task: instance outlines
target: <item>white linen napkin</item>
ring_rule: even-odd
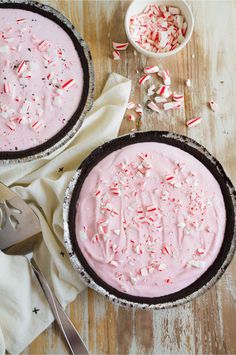
[[[62,203],[67,186],[76,169],[88,154],[99,145],[117,136],[130,94],[131,86],[131,81],[113,72],[109,77],[101,95],[95,102],[93,108],[86,118],[80,130],[68,144],[51,156],[32,162],[15,165],[0,166],[0,181],[9,186],[28,202],[40,219],[43,235],[43,241],[34,250],[34,258],[53,289],[57,297],[63,306],[74,300],[79,292],[83,290],[85,286],[73,269],[67,256],[63,243]],[[10,353],[19,353],[50,325],[54,318],[37,280],[24,257],[20,256],[9,256],[0,251],[0,354],[4,353],[6,348]]]

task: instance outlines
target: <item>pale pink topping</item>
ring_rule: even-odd
[[[166,144],[151,142],[133,144],[112,153],[97,164],[85,179],[77,204],[76,223],[76,233],[79,246],[87,261],[100,278],[116,289],[134,295],[152,297],[165,295],[178,291],[192,283],[204,273],[214,261],[219,252],[224,235],[226,218],[224,200],[218,183],[206,167],[196,159],[184,151]]]
[[[78,54],[70,37],[61,27],[51,20],[36,13],[19,9],[0,8],[0,15],[0,123],[0,151],[23,150],[31,148],[46,142],[62,129],[78,108],[83,88],[83,69]]]

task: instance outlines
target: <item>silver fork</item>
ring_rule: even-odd
[[[30,207],[17,194],[0,182],[0,250],[2,250],[6,253],[13,254],[11,253],[17,254],[17,250],[19,250],[19,245],[26,245],[27,249],[26,253],[29,252],[37,237],[41,236],[41,229],[39,221],[37,217]],[[75,327],[63,309],[61,305],[52,291],[46,279],[38,267],[34,259],[30,258],[30,254],[23,254],[28,260],[43,290],[51,309],[72,354],[89,354],[87,349]]]

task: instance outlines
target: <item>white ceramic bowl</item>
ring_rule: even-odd
[[[183,48],[184,48],[190,39],[193,31],[194,23],[194,18],[191,9],[188,4],[185,0],[134,0],[130,5],[126,13],[125,20],[125,30],[128,38],[130,42],[137,51],[149,57],[162,58],[170,56],[179,52]],[[142,13],[145,7],[150,4],[156,4],[159,6],[163,5],[177,7],[180,9],[182,15],[184,16],[187,23],[187,30],[184,41],[175,49],[171,51],[160,53],[152,52],[144,49],[137,44],[133,39],[130,33],[129,24],[130,26],[130,17],[137,14]]]

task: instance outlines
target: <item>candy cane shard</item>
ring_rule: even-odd
[[[163,108],[164,106],[164,110],[177,109],[181,108],[182,107],[182,103],[177,101],[173,101],[173,102],[164,103]]]
[[[173,175],[167,175],[165,178],[165,179],[168,183],[172,183],[171,184],[175,182],[175,176]]]
[[[159,71],[157,75],[161,77],[162,78],[165,85],[169,85],[171,84],[171,80],[170,75],[168,70],[162,70],[160,71]]]
[[[172,95],[172,91],[171,93],[169,86],[165,85],[161,85],[159,89],[158,89],[156,93],[161,96],[166,97],[164,98],[168,98]]]
[[[26,23],[26,19],[25,18],[21,18],[16,20],[17,24],[21,24]]]
[[[135,121],[135,116],[131,114],[130,113],[127,117],[128,120],[131,121]]]
[[[137,104],[135,108],[135,112],[137,112],[141,117],[143,114],[143,109],[141,105],[142,104]]]
[[[153,102],[152,101],[148,103],[147,106],[148,107],[153,111],[160,113],[161,111],[157,105]]]
[[[36,131],[40,130],[43,126],[43,122],[39,121],[34,122],[31,126],[32,128],[32,129]]]
[[[26,71],[27,70],[27,66],[25,61],[22,61],[19,65],[17,69],[17,72],[18,76],[22,76],[22,73]]]
[[[154,95],[155,91],[155,85],[154,84],[152,85],[148,88],[148,94],[147,92],[148,96],[150,96]]]
[[[163,103],[167,102],[167,99],[161,96],[156,96],[154,99],[156,103]]]
[[[120,60],[121,56],[119,51],[118,50],[114,50],[113,53],[113,60],[117,60],[116,61]]]
[[[128,110],[133,109],[135,107],[135,103],[133,102],[128,102],[127,107]]]
[[[159,68],[156,64],[156,66],[152,66],[146,67],[144,68],[144,72],[145,74],[149,74],[158,73],[159,72]]]
[[[142,85],[147,81],[150,79],[150,75],[145,75],[141,76],[139,80],[139,84]]]
[[[38,49],[41,51],[46,51],[49,45],[49,42],[45,40],[43,40],[40,44],[39,42]]]
[[[188,266],[189,265],[193,267],[200,268],[204,268],[205,266],[205,261],[195,260],[189,260],[188,262]]]
[[[217,111],[218,107],[217,103],[213,101],[210,101],[209,104],[210,107],[213,112]]]
[[[75,85],[75,80],[73,79],[71,79],[67,81],[62,84],[61,87],[63,89],[68,89]]]
[[[113,45],[113,49],[116,50],[120,50],[118,51],[122,50],[126,50],[128,46],[129,43],[128,42],[126,43],[120,43],[114,42],[112,43]]]
[[[16,127],[15,123],[11,121],[10,121],[6,123],[7,127],[12,131],[15,131]]]
[[[11,89],[11,85],[8,83],[4,83],[4,87],[3,85],[4,89],[4,93],[10,93]]]
[[[183,102],[184,100],[184,95],[180,94],[178,94],[174,92],[172,96],[172,99],[175,101],[179,102]]]
[[[175,7],[169,7],[168,10],[170,13],[170,14],[175,15],[179,15],[180,13],[180,9]]]
[[[195,118],[194,118],[186,122],[186,126],[191,127],[192,127],[198,124],[202,121],[202,117],[197,117]]]
[[[185,82],[187,87],[191,87],[191,80],[189,79],[187,79],[186,82]]]

